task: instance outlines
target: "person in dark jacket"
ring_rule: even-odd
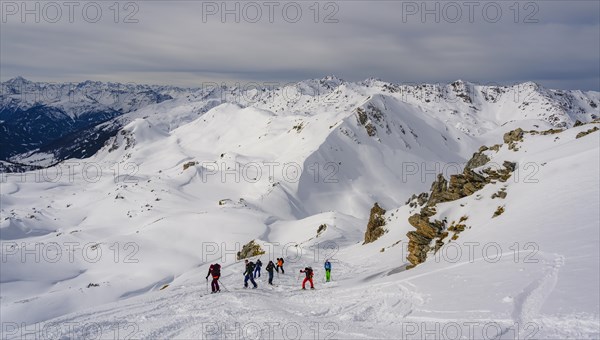
[[[210,265],[206,279],[208,282],[208,277],[212,275],[212,280],[211,285],[212,293],[215,293],[220,292],[220,288],[218,282],[218,281],[220,277],[220,272],[221,266],[217,263]]]
[[[248,289],[248,279],[253,285],[253,289],[257,289],[257,285],[255,281],[254,282],[253,274],[255,266],[254,262],[248,261],[246,258],[245,263],[246,264],[244,273],[245,277],[244,282],[244,287]]]
[[[307,267],[303,270],[300,270],[301,273],[305,273],[305,279],[303,280],[302,287],[303,291],[305,288],[306,281],[307,282],[309,282],[311,286],[311,289],[314,289],[313,278],[313,270],[311,267]]]
[[[261,275],[260,271],[262,266],[262,262],[258,259],[255,266],[254,273],[254,278],[260,277]]]
[[[273,278],[275,266],[276,265],[272,262],[274,261],[269,261],[269,262],[266,267],[266,271],[267,271],[269,276],[268,280],[268,284],[273,285]]]

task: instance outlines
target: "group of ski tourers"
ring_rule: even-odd
[[[259,258],[255,263],[247,259],[245,260],[244,283],[244,288],[248,288],[248,282],[249,280],[252,284],[255,290],[258,286],[254,279],[261,276],[261,271],[262,263]],[[273,286],[274,270],[279,274],[280,269],[282,274],[286,274],[283,267],[284,262],[284,258],[277,258],[275,263],[270,260],[265,269],[268,274],[268,284]],[[212,287],[212,293],[216,293],[220,292],[219,282],[221,265],[217,263],[210,265],[206,279],[208,281],[209,276],[212,276],[211,289]],[[302,290],[306,289],[306,282],[310,283],[310,288],[314,289],[313,277],[315,272],[313,270],[309,265],[299,272],[305,274],[305,277],[302,283]],[[326,282],[330,282],[331,278],[331,264],[329,260],[326,260],[324,264]]]

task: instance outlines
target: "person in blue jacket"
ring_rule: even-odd
[[[324,267],[326,275],[326,282],[330,282],[331,276],[331,264],[328,259],[327,259],[324,264]]]

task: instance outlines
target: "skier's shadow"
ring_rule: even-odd
[[[400,267],[396,268],[395,268],[389,271],[386,276],[390,276],[396,274],[406,271],[407,269],[408,264],[405,264]]]

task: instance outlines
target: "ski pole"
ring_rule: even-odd
[[[225,285],[219,280],[220,285],[225,289],[225,291],[229,292],[229,291]]]

